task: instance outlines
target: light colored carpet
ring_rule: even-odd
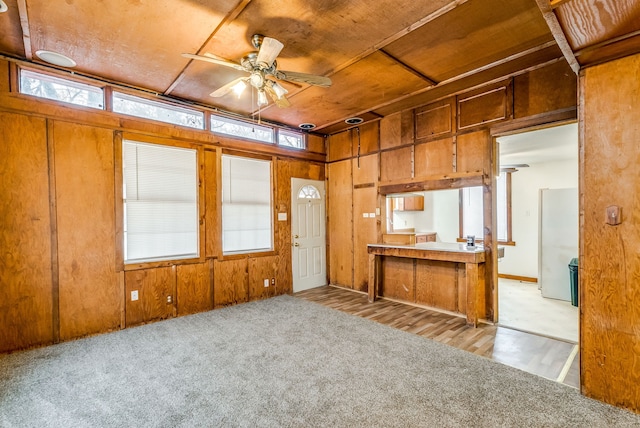
[[[579,313],[577,307],[572,306],[570,302],[542,297],[537,283],[515,281],[501,278],[499,282],[499,324],[505,326],[574,342],[578,342]]]
[[[0,356],[0,423],[1,427],[191,427],[204,426],[263,427],[413,427],[504,426],[515,427],[581,427],[640,426],[640,416],[580,396],[576,390],[436,342],[289,296],[280,297],[203,313],[39,349]]]

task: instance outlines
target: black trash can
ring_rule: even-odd
[[[578,306],[578,258],[574,258],[570,261],[569,266],[570,277],[571,295],[571,302],[573,306]]]

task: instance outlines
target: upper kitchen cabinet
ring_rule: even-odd
[[[396,197],[392,198],[392,209],[395,211],[424,211],[424,196],[420,195],[412,195],[410,196]]]

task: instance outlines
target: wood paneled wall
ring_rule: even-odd
[[[176,295],[176,267],[155,268],[134,270],[125,272],[126,298],[125,325],[128,327],[175,316],[175,308],[173,301]],[[137,292],[138,300],[132,300],[132,292]]]
[[[352,159],[353,195],[353,222],[354,230],[353,249],[354,270],[353,288],[364,292],[368,291],[368,262],[367,243],[378,242],[379,238],[378,234],[380,230],[380,216],[375,214],[380,210],[377,187],[378,181],[378,154],[372,154]],[[371,136],[370,140],[376,141],[378,136]]]
[[[109,130],[64,122],[55,121],[50,127],[49,140],[54,145],[55,169],[55,198],[57,225],[57,244],[59,274],[60,339],[64,340],[119,328],[121,321],[122,292],[116,271],[115,194],[114,171],[114,132]]]
[[[118,116],[111,113],[77,107],[9,92],[10,64],[0,59],[0,198],[0,252],[0,352],[6,352],[85,336],[291,292],[291,276],[290,189],[292,177],[325,180],[324,151],[324,138],[310,135],[307,151],[291,151],[263,144],[215,137],[212,133]],[[123,134],[146,142],[199,148],[202,256],[195,260],[125,265],[122,260],[121,143]],[[274,251],[261,255],[222,257],[220,248],[219,187],[220,176],[219,153],[222,146],[248,153],[274,156]],[[277,212],[287,214],[287,221],[277,221]],[[269,279],[269,286],[264,288],[264,279]],[[139,298],[131,300],[134,290]]]
[[[0,352],[53,342],[54,338],[54,284],[53,280],[57,268],[52,256],[52,229],[49,194],[49,160],[47,144],[47,124],[45,119],[15,114],[0,112],[0,207],[0,248],[2,252],[0,259]]]
[[[329,190],[328,204],[329,220],[329,266],[331,283],[363,291],[367,289],[366,244],[380,241],[384,225],[384,207],[382,195],[387,193],[465,187],[471,185],[483,185],[485,206],[490,207],[494,202],[496,155],[491,130],[497,126],[538,125],[576,114],[577,84],[575,75],[565,62],[560,61],[513,78],[483,86],[412,109],[384,117],[378,122],[372,122],[329,136],[327,150]],[[485,214],[485,242],[487,257],[484,282],[486,288],[480,292],[484,299],[482,312],[490,319],[497,319],[496,302],[497,271],[493,267],[495,240],[492,230],[496,221],[494,212],[487,210]],[[465,307],[465,296],[439,296],[424,288],[420,298],[439,303],[446,300],[447,307]],[[407,293],[391,280],[389,293],[397,298]],[[370,215],[376,208],[380,210],[373,220]],[[352,161],[351,170],[346,163],[350,157]],[[407,300],[414,301],[415,295]]]
[[[353,289],[353,250],[354,246],[353,237],[353,198],[352,163],[349,159],[329,164],[327,168],[327,177],[328,181],[327,192],[328,232],[328,249],[329,255],[328,260],[329,280],[331,284],[337,284]]]
[[[640,149],[640,54],[609,63],[586,69],[581,75],[581,96],[580,223],[579,296],[581,315],[580,344],[582,392],[586,395],[640,413],[640,246]],[[621,223],[617,225],[607,224],[607,208],[613,206],[621,207]]]

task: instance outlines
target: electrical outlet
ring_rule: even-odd
[[[269,287],[269,279],[264,279],[264,282],[263,283],[265,288]]]
[[[271,278],[271,285],[274,286],[275,286],[275,278]]]
[[[131,301],[137,301],[139,297],[138,294],[138,290],[134,290],[132,291],[131,292]]]
[[[171,304],[173,301],[172,297],[173,296],[169,295],[167,297],[167,304]]]

